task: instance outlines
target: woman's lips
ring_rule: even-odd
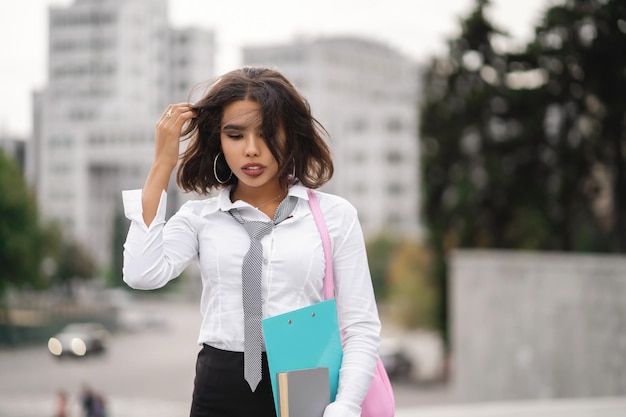
[[[254,177],[259,176],[264,173],[265,167],[266,166],[255,164],[247,164],[242,167],[242,170],[246,175]]]

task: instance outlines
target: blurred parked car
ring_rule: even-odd
[[[109,337],[109,333],[105,327],[99,323],[74,323],[68,325],[60,332],[48,340],[48,348],[51,354],[58,357],[68,356],[81,357],[96,353],[103,353],[106,349],[107,340]]]
[[[435,383],[443,381],[447,376],[448,368],[443,341],[438,331],[418,329],[400,331],[382,338],[379,353],[382,361],[389,375],[390,379],[395,380],[412,381],[424,383]]]
[[[414,366],[411,359],[398,341],[394,339],[383,339],[380,348],[380,357],[386,370],[388,375],[391,380],[406,379],[410,379]]]

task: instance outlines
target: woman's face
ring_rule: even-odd
[[[262,116],[259,104],[253,101],[245,100],[233,101],[225,106],[222,118],[220,138],[223,153],[230,168],[239,181],[238,189],[242,191],[247,189],[258,191],[276,192],[280,187],[278,175],[278,164],[266,143],[261,130],[262,126]],[[284,140],[284,132],[279,130],[280,140]]]

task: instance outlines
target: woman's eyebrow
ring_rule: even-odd
[[[245,130],[246,128],[245,126],[233,124],[227,124],[222,127],[222,130]]]
[[[223,131],[227,130],[234,131],[242,131],[250,129],[254,129],[261,130],[263,126],[259,123],[241,124],[232,123],[228,123],[224,125],[223,125],[221,129]]]

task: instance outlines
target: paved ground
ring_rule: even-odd
[[[626,398],[607,398],[605,399],[583,399],[552,401],[540,401],[442,405],[437,405],[410,407],[402,407],[397,410],[396,417],[621,417],[626,416]],[[152,399],[109,397],[109,417],[176,417],[188,415],[188,404],[174,401],[161,401]],[[38,398],[22,397],[4,398],[0,397],[0,417],[41,417],[51,416],[54,409],[54,398]],[[73,402],[70,417],[77,417],[81,416],[79,406]]]
[[[397,410],[396,417],[621,417],[626,416],[626,398],[608,398],[604,399],[584,399],[541,401],[511,402],[470,404],[444,405],[405,408]]]
[[[116,335],[106,357],[83,361],[57,361],[51,358],[43,346],[13,350],[0,350],[0,417],[51,417],[55,408],[55,391],[61,387],[71,394],[71,417],[82,417],[77,402],[77,394],[82,382],[91,381],[106,397],[109,412],[107,417],[183,417],[188,415],[194,360],[198,347],[193,343],[198,327],[197,305],[162,306],[133,304],[134,319],[165,317],[167,326],[163,329]],[[522,402],[466,404],[454,404],[445,386],[410,383],[393,383],[398,407],[395,417],[626,417],[626,398],[584,399],[538,402],[534,401]]]

